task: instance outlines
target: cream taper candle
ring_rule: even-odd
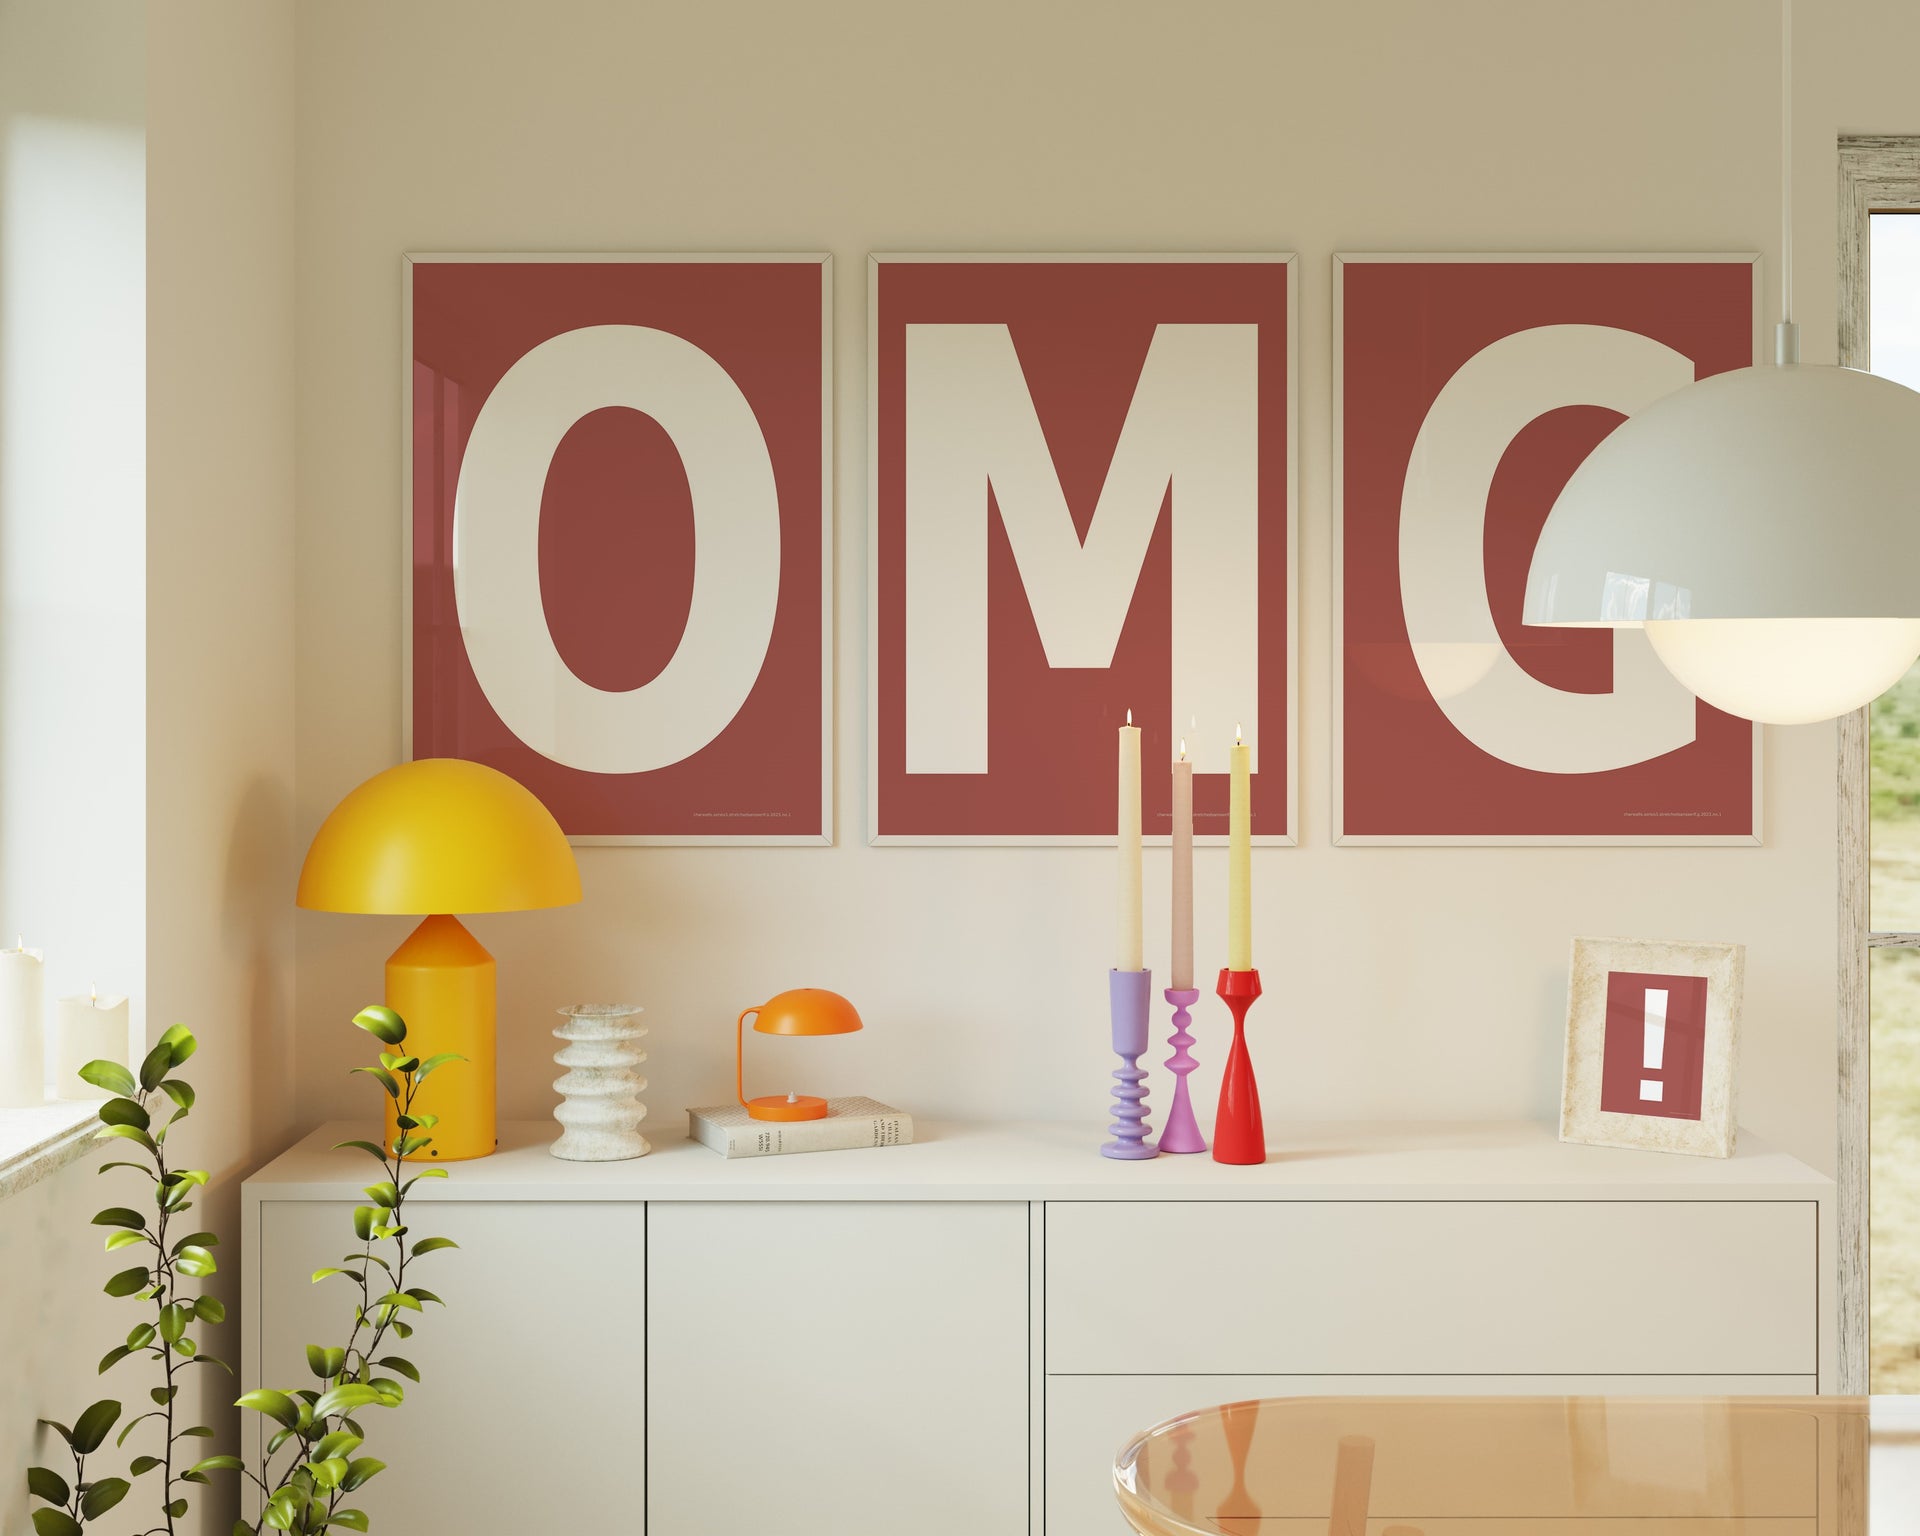
[[[44,957],[41,951],[26,949],[22,940],[13,949],[0,951],[0,1107],[25,1107],[44,1103]]]
[[[1253,969],[1251,953],[1250,890],[1250,748],[1241,738],[1236,726],[1236,740],[1230,754],[1229,858],[1229,971],[1248,971]]]
[[[78,1075],[80,1068],[94,1059],[108,1059],[129,1067],[129,1003],[127,997],[102,997],[95,995],[59,999],[57,1032],[58,1096],[68,1099],[108,1098],[113,1095],[83,1082]]]
[[[1126,724],[1120,728],[1118,738],[1118,915],[1115,969],[1125,971],[1143,970],[1141,777],[1141,730],[1132,723],[1129,709]]]
[[[1192,768],[1183,739],[1178,760],[1173,765],[1171,797],[1171,988],[1179,992],[1193,988],[1193,928],[1192,905],[1193,856]]]

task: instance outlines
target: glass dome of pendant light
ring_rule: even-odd
[[[1920,496],[1912,461],[1920,436],[1920,392],[1856,369],[1786,364],[1742,369],[1710,377],[1662,398],[1617,428],[1581,464],[1562,491],[1536,545],[1523,611],[1529,625],[1645,626],[1655,651],[1684,685],[1715,708],[1771,724],[1828,719],[1864,704],[1897,680],[1920,653]]]
[[[1719,373],[1656,401],[1612,432],[1574,472],[1551,511],[1534,550],[1523,609],[1525,623],[1550,626],[1645,627],[1655,654],[1694,695],[1725,711],[1765,723],[1809,723],[1847,713],[1884,692],[1920,655],[1920,490],[1914,486],[1913,447],[1920,442],[1920,392],[1857,369],[1800,364],[1792,316],[1791,0],[1781,0],[1782,319],[1777,364]]]

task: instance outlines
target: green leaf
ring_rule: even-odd
[[[308,1345],[305,1351],[310,1370],[316,1376],[325,1380],[340,1375],[345,1365],[346,1353],[343,1348]]]
[[[364,1533],[369,1530],[369,1519],[365,1513],[357,1509],[348,1508],[335,1511],[329,1518],[329,1525],[342,1527],[349,1530]]]
[[[243,1464],[239,1457],[227,1453],[206,1458],[194,1464],[189,1470],[196,1473],[220,1470],[242,1470]]]
[[[232,1367],[222,1359],[207,1353],[202,1352],[195,1355],[192,1364],[213,1365],[225,1371],[230,1375],[234,1374]]]
[[[402,1096],[399,1081],[386,1069],[376,1066],[362,1066],[351,1069],[352,1073],[362,1073],[373,1076],[378,1080],[389,1096],[397,1101]]]
[[[339,1267],[323,1267],[314,1271],[311,1278],[312,1283],[317,1283],[322,1279],[338,1275],[344,1275],[354,1280],[364,1282],[364,1274],[356,1271]]]
[[[149,1389],[149,1398],[158,1405],[164,1407],[170,1403],[177,1392],[177,1387],[169,1386]]]
[[[349,1463],[343,1458],[312,1459],[306,1464],[313,1475],[317,1489],[329,1491],[339,1486],[341,1481],[348,1473]]]
[[[236,1406],[253,1409],[262,1413],[291,1429],[298,1424],[300,1416],[299,1405],[285,1393],[271,1389],[257,1389],[246,1393],[237,1400]]]
[[[383,1181],[372,1186],[367,1186],[364,1192],[375,1205],[384,1209],[393,1209],[399,1197],[395,1185],[389,1181]]]
[[[354,1460],[339,1485],[344,1491],[352,1491],[359,1488],[385,1468],[387,1464],[373,1457],[363,1457]]]
[[[127,1336],[126,1342],[129,1349],[141,1349],[151,1343],[156,1334],[154,1325],[150,1323],[141,1323],[131,1330]]]
[[[177,1066],[182,1064],[197,1051],[197,1040],[185,1025],[175,1025],[168,1028],[160,1038],[160,1043],[166,1044],[170,1049],[172,1065]]]
[[[113,1400],[101,1400],[92,1404],[75,1419],[70,1442],[75,1452],[83,1456],[92,1453],[102,1444],[121,1412],[121,1403]]]
[[[163,1458],[151,1455],[142,1455],[133,1458],[129,1465],[129,1471],[136,1478],[144,1475],[155,1468],[163,1465]]]
[[[203,1295],[196,1299],[192,1307],[196,1316],[207,1323],[216,1325],[224,1322],[226,1315],[224,1304],[216,1298],[209,1295]]]
[[[352,1431],[343,1429],[329,1433],[313,1446],[313,1454],[316,1458],[341,1457],[350,1456],[362,1443],[361,1437]]]
[[[383,1148],[372,1141],[361,1139],[352,1139],[334,1144],[334,1150],[351,1149],[362,1150],[384,1162],[386,1154]]]
[[[61,1476],[50,1469],[42,1467],[29,1467],[28,1472],[28,1485],[31,1496],[56,1505],[65,1505],[72,1494],[69,1486]]]
[[[170,1181],[184,1181],[204,1187],[210,1180],[210,1175],[206,1170],[180,1169],[171,1171],[167,1176]]]
[[[33,1511],[32,1522],[37,1536],[82,1536],[82,1526],[63,1510],[45,1508]]]
[[[145,1216],[138,1211],[125,1207],[109,1207],[97,1213],[92,1219],[92,1224],[98,1226],[109,1226],[140,1230],[144,1230],[147,1224]]]
[[[177,1252],[176,1267],[179,1272],[193,1278],[204,1278],[216,1272],[217,1262],[208,1250],[197,1245],[189,1245]]]
[[[161,1338],[170,1344],[177,1343],[183,1336],[191,1315],[191,1307],[183,1303],[173,1303],[163,1308],[158,1315],[157,1324]]]
[[[52,1429],[58,1433],[71,1449],[73,1431],[60,1422],[40,1418],[37,1422],[41,1425]]]
[[[106,1477],[93,1482],[82,1496],[81,1513],[84,1521],[92,1521],[119,1503],[130,1489],[129,1481],[116,1477]]]
[[[157,1147],[151,1136],[140,1126],[129,1124],[108,1124],[95,1134],[95,1139],[100,1140],[118,1137],[133,1140],[151,1152],[157,1152]]]
[[[390,1369],[417,1383],[421,1380],[418,1370],[408,1359],[395,1356],[387,1356],[375,1361],[377,1365]]]
[[[104,1250],[108,1252],[116,1251],[148,1241],[147,1233],[121,1230],[109,1233],[104,1243]]]
[[[427,1057],[420,1064],[414,1075],[416,1082],[423,1081],[440,1067],[451,1062],[468,1060],[463,1054],[452,1052],[444,1052]],[[419,1116],[422,1126],[429,1126],[433,1123],[437,1123],[437,1117]]]
[[[353,1226],[356,1237],[363,1241],[370,1240],[375,1219],[379,1213],[374,1207],[355,1207],[353,1214]]]
[[[138,1073],[140,1088],[147,1090],[155,1089],[173,1065],[171,1047],[164,1039],[154,1046],[143,1061]]]
[[[96,1174],[100,1174],[112,1169],[121,1168],[133,1169],[145,1175],[149,1180],[157,1182],[157,1176],[150,1167],[144,1164],[122,1160],[102,1162],[96,1166]]]
[[[219,1245],[219,1240],[216,1234],[202,1231],[189,1234],[177,1240],[173,1245],[172,1251],[177,1254],[190,1244],[210,1249]]]
[[[100,1360],[97,1370],[97,1374],[104,1374],[113,1366],[134,1352],[129,1346],[121,1345],[113,1348]]]
[[[375,1305],[382,1305],[405,1308],[416,1312],[423,1311],[421,1303],[416,1297],[403,1291],[389,1291],[376,1300]]]
[[[196,1094],[191,1085],[183,1081],[170,1079],[158,1085],[178,1106],[177,1115],[183,1115],[191,1110],[196,1102]]]
[[[422,1303],[431,1302],[445,1306],[444,1300],[436,1294],[426,1288],[415,1286],[406,1287],[406,1293]]]
[[[164,1506],[166,1513],[176,1519],[183,1517],[189,1508],[188,1500],[183,1497],[176,1499]]]
[[[200,1425],[183,1429],[177,1432],[176,1438],[192,1436],[193,1437],[212,1438],[215,1432],[208,1426]]]
[[[128,1296],[145,1288],[149,1282],[149,1270],[143,1266],[122,1270],[111,1277],[103,1287],[105,1294],[116,1297]]]
[[[128,1420],[121,1428],[115,1441],[116,1447],[123,1447],[131,1433],[146,1419],[160,1417],[159,1413],[155,1411],[149,1411]]]
[[[314,1405],[313,1416],[318,1420],[349,1412],[361,1407],[376,1405],[390,1406],[392,1401],[389,1394],[368,1384],[358,1383],[342,1383],[323,1394]]]
[[[97,1059],[84,1063],[77,1074],[83,1081],[118,1097],[131,1097],[138,1089],[131,1072],[125,1065],[111,1060]]]
[[[456,1249],[459,1245],[447,1237],[428,1237],[419,1240],[414,1244],[412,1250],[415,1256],[445,1249]]]
[[[369,1005],[354,1016],[351,1022],[390,1046],[400,1044],[406,1037],[406,1025],[399,1014],[382,1005]]]
[[[439,1124],[440,1117],[436,1114],[417,1112],[413,1118],[418,1128],[430,1130]],[[416,1074],[416,1081],[418,1078],[421,1074]]]
[[[151,1118],[147,1110],[133,1099],[125,1097],[116,1097],[101,1104],[96,1111],[97,1117],[103,1124],[135,1126],[144,1130],[150,1126]]]

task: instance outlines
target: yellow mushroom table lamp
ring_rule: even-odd
[[[505,912],[568,905],[582,899],[577,865],[565,835],[546,807],[520,783],[493,769],[464,759],[427,758],[403,763],[369,779],[345,797],[317,830],[298,881],[297,905],[305,909],[348,913],[421,915],[424,919],[385,964],[385,1001],[407,1024],[406,1052],[422,1057],[453,1051],[466,1059],[443,1066],[420,1090],[415,1109],[440,1116],[427,1157],[448,1160],[485,1156],[496,1148],[495,959],[452,914]],[[389,1139],[397,1133],[391,1100],[387,1110]]]

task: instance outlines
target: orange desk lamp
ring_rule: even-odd
[[[767,1121],[800,1121],[826,1118],[828,1111],[826,1099],[817,1096],[790,1094],[745,1099],[743,1082],[744,1030],[747,1016],[754,1015],[756,1032],[793,1036],[819,1036],[849,1033],[862,1029],[862,1020],[851,1003],[843,996],[822,988],[799,988],[781,992],[766,1003],[742,1012],[736,1024],[736,1097],[753,1119]]]
[[[453,1051],[467,1059],[442,1066],[419,1091],[415,1108],[440,1116],[431,1147],[417,1157],[451,1160],[485,1156],[496,1149],[496,970],[494,958],[452,914],[526,910],[578,903],[582,893],[574,854],[554,817],[526,787],[494,769],[466,760],[431,758],[404,763],[367,780],[343,799],[316,832],[300,874],[296,903],[304,909],[350,913],[424,915],[424,919],[385,964],[385,1000],[408,1024],[406,1050],[421,1057]],[[387,1135],[397,1136],[394,1104],[387,1102]]]

